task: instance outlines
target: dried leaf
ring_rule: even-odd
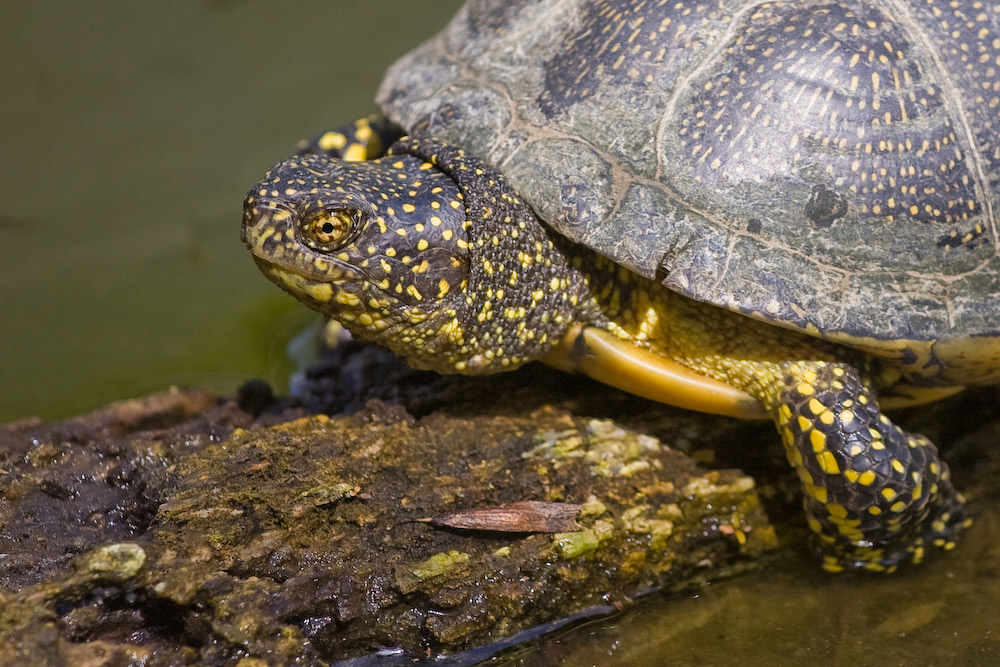
[[[533,501],[521,501],[486,508],[467,510],[428,520],[431,524],[459,529],[506,532],[535,533],[555,533],[581,530],[575,519],[581,508],[580,504]]]

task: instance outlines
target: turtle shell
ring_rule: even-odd
[[[790,1],[786,2],[657,0],[472,0],[441,33],[391,66],[377,98],[385,114],[409,130],[455,143],[498,167],[543,220],[557,231],[691,298],[896,358],[913,367],[960,356],[970,360],[952,381],[994,379],[1000,375],[1000,265],[997,218],[1000,213],[1000,7],[971,0]]]

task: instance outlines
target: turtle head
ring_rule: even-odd
[[[428,345],[435,350],[446,343],[437,336],[454,317],[468,283],[469,249],[464,206],[455,183],[439,171],[419,169],[420,160],[411,156],[395,156],[367,162],[344,162],[317,155],[300,155],[278,163],[247,196],[244,205],[243,238],[264,275],[307,305],[339,321],[355,333],[386,344],[410,357],[402,347]]]
[[[394,153],[372,161],[348,162],[317,155],[300,155],[278,163],[248,194],[244,203],[243,238],[264,275],[310,307],[338,321],[356,335],[387,346],[415,366],[445,372],[481,373],[509,369],[544,354],[570,323],[585,286],[574,274],[530,209],[513,194],[498,173],[445,143],[411,141],[394,146]]]

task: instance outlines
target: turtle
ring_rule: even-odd
[[[772,419],[803,490],[803,505],[824,569],[886,571],[923,559],[933,546],[950,550],[971,519],[933,443],[894,424],[883,410],[944,398],[968,385],[1000,381],[1000,8],[971,0],[786,0],[469,0],[442,31],[389,67],[376,98],[381,114],[320,133],[270,170],[245,198],[242,237],[260,268],[274,283],[360,337],[381,343],[421,370],[487,375],[538,360],[671,405],[731,416]]]

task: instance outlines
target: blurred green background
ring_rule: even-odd
[[[305,1],[286,3],[245,0],[183,0],[166,3],[102,0],[74,3],[47,0],[6,6],[0,52],[0,128],[0,184],[3,194],[0,225],[0,422],[31,415],[56,418],[179,383],[231,391],[246,377],[262,377],[282,385],[288,369],[284,357],[285,341],[314,317],[261,277],[238,238],[242,197],[272,163],[289,154],[297,141],[325,128],[374,111],[373,97],[385,66],[443,26],[461,3],[456,1]]]

